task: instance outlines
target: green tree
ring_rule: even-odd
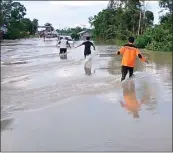
[[[172,9],[173,5],[171,0],[160,0],[159,5],[164,9],[170,10],[169,12],[163,16],[160,17],[160,25],[156,26],[153,25],[154,17],[153,12],[146,9],[144,0],[138,1],[140,0],[120,0],[118,1],[114,0],[110,0],[107,8],[101,11],[96,15],[92,17],[89,17],[89,22],[93,28],[93,32],[95,40],[100,41],[117,42],[113,40],[127,40],[127,37],[132,36],[138,37],[137,38],[136,42],[138,46],[142,48],[146,47],[146,48],[160,51],[168,51],[172,50],[171,40],[172,36]]]
[[[27,18],[23,18],[21,21],[21,30],[23,31],[27,31],[31,33],[32,33],[32,24],[31,20]]]
[[[84,28],[83,28],[76,26],[78,27],[73,28],[69,28],[61,29],[62,30],[58,29],[56,30],[61,36],[61,34],[64,35],[70,35],[73,39],[78,40],[79,38],[79,37],[78,33],[84,30],[89,30]]]
[[[172,13],[173,9],[173,4],[172,0],[159,0],[159,3],[160,7],[161,7],[167,10],[171,13]]]
[[[26,14],[26,8],[21,3],[17,2],[13,2],[10,0],[6,0],[8,1],[1,1],[1,5],[2,15],[0,16],[1,26],[6,23],[8,31],[7,32],[4,36],[5,39],[16,39],[26,37],[30,36],[28,35],[30,34],[35,34],[36,30],[37,32],[38,25],[38,21],[39,20],[35,19],[32,21],[29,19],[24,17]]]
[[[12,4],[11,2],[11,15],[10,20],[13,21],[19,21],[24,18],[24,17],[26,14],[26,9],[23,4],[22,6],[21,3],[17,2],[13,2]]]
[[[144,30],[146,27],[142,24],[142,20],[145,13],[141,10],[140,5],[141,5],[139,1],[135,0],[136,1],[123,1],[120,3],[125,5],[125,8],[119,7],[122,5],[115,3],[117,4],[114,8],[108,9],[103,10],[93,17],[89,17],[89,22],[94,28],[94,34],[96,39],[99,40],[107,40],[118,39],[123,40],[127,39],[128,36],[132,35],[136,35],[141,33],[142,29]],[[145,20],[149,23],[144,24],[148,26],[153,24],[152,13],[153,12],[147,11],[145,16]]]
[[[172,3],[168,0],[161,0],[159,3],[161,7],[168,10],[168,11],[165,15],[161,16],[160,17],[160,24],[153,27],[149,27],[142,35],[138,37],[136,42],[138,46],[139,47],[143,48],[145,47],[150,50],[157,51],[173,51],[172,36],[172,31],[173,33],[172,26],[172,13],[171,9],[172,5],[169,3]],[[152,20],[152,15],[150,15],[150,16]]]
[[[73,32],[72,34],[71,32],[71,35],[72,39],[77,40],[79,40],[79,35],[78,34]]]
[[[145,14],[144,22],[146,25],[147,26],[153,25],[154,17],[154,16],[153,12],[149,11],[146,11]]]
[[[37,19],[33,19],[32,24],[32,34],[35,34],[37,32],[38,28],[38,20]]]
[[[4,0],[0,2],[1,11],[0,18],[1,23],[0,25],[1,27],[3,23],[4,24],[8,25],[9,21],[10,23],[11,14],[12,0],[8,0],[4,1]]]

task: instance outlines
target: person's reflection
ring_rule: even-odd
[[[60,59],[67,59],[67,54],[62,54],[64,55],[60,55]]]
[[[84,67],[85,73],[87,75],[91,75],[91,68]]]
[[[91,61],[87,61],[84,66],[85,74],[87,75],[91,75]]]
[[[125,103],[124,104],[121,100],[120,102],[121,106],[125,108],[130,112],[133,114],[133,118],[139,118],[139,113],[141,105],[144,104],[144,100],[138,101],[136,97],[135,89],[135,85],[133,81],[131,80],[127,82],[124,82],[123,87],[123,94]]]

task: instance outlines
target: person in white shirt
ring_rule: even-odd
[[[63,54],[67,52],[67,49],[68,45],[71,49],[71,47],[68,41],[68,40],[63,37],[61,38],[60,39],[60,40],[58,44],[60,44],[60,54]]]

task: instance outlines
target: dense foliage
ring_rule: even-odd
[[[148,28],[143,35],[139,36],[136,43],[137,43],[139,47],[144,48],[155,51],[165,51],[165,52],[169,51],[173,51],[173,41],[172,43],[173,37],[173,31],[172,22],[173,18],[172,13],[172,1],[167,0],[163,0],[159,2],[160,6],[168,10],[168,11],[165,15],[161,16],[160,17],[160,24],[158,25],[156,25],[152,28]]]
[[[110,4],[109,4],[108,8],[103,10],[93,17],[89,17],[89,23],[94,27],[93,34],[96,41],[107,42],[117,42],[117,40],[126,41],[129,36],[133,36],[137,38],[136,45],[141,48],[145,48],[156,51],[173,51],[172,42],[172,0],[160,0],[159,3],[160,7],[168,10],[168,13],[160,17],[160,21],[159,25],[153,25],[154,17],[153,12],[149,11],[144,7],[145,2],[137,0],[121,0],[117,1],[113,0],[110,0]]]
[[[7,1],[2,1],[1,0],[0,5],[2,12],[0,18],[0,27],[4,25],[6,25],[8,30],[6,34],[4,36],[5,39],[15,39],[27,37],[31,35],[34,35],[37,31],[38,25],[38,21],[37,19],[33,19],[33,21],[27,18],[24,18],[24,17],[26,14],[26,9],[21,3],[17,2],[12,2],[12,0],[5,0]]]
[[[144,12],[141,8],[141,5],[139,1],[132,1],[128,0],[130,1],[122,1],[122,5],[124,5],[124,7],[120,6],[115,6],[112,8],[110,8],[103,10],[93,17],[89,17],[89,21],[94,28],[94,34],[96,39],[101,40],[108,40],[115,39],[126,40],[128,36],[132,35],[136,36],[143,33],[147,27],[152,26],[153,24],[154,17],[153,13],[149,11],[145,11],[145,15],[144,16]]]
[[[150,50],[157,51],[173,51],[172,36],[173,29],[172,28],[172,11],[173,7],[172,0],[159,0],[159,4],[162,9],[168,12],[164,15],[160,16],[160,21],[158,25],[153,25],[154,17],[153,13],[145,8],[145,1],[143,0],[109,0],[109,4],[107,8],[103,10],[93,17],[89,17],[89,22],[93,27],[92,31],[94,39],[99,42],[109,42],[123,45],[122,42],[126,41],[129,36],[134,36],[136,39],[136,45],[140,48],[146,48]],[[25,18],[26,13],[26,9],[21,3],[10,0],[2,0],[0,3],[1,12],[0,17],[0,27],[6,25],[8,30],[4,37],[6,39],[15,39],[27,37],[36,33],[38,28],[38,20],[33,18],[32,22],[29,18]],[[79,37],[78,33],[84,30],[89,30],[81,27],[74,28],[69,28],[58,30],[60,29],[55,30],[60,34],[69,35],[74,39],[78,41]],[[45,23],[46,30],[53,31],[54,29],[50,23]]]

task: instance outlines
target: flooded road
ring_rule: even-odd
[[[135,69],[135,77],[131,80],[125,82],[121,88],[120,84],[121,70],[120,66],[121,57],[110,55],[119,49],[115,46],[96,46],[96,52],[93,51],[91,75],[85,75],[84,64],[83,47],[75,49],[68,50],[67,59],[61,59],[59,56],[59,49],[55,48],[56,42],[55,40],[45,42],[41,39],[35,38],[33,39],[23,40],[7,43],[3,43],[1,47],[1,133],[2,138],[1,147],[2,151],[172,151],[172,53],[146,52],[143,53],[147,58],[149,62],[147,65],[137,60],[137,65]],[[76,42],[76,46],[81,42]]]

